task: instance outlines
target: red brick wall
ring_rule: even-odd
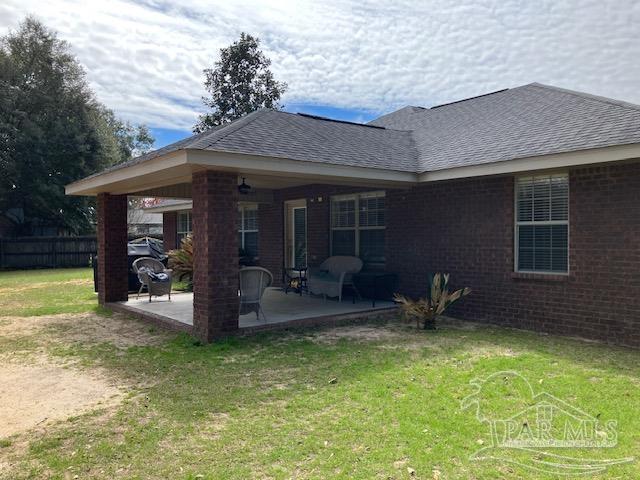
[[[178,248],[177,239],[177,212],[163,212],[163,243],[165,252]]]
[[[426,272],[450,272],[453,285],[471,287],[474,291],[451,311],[454,315],[471,320],[483,321],[539,331],[583,336],[621,344],[640,346],[640,164],[576,169],[570,172],[570,276],[514,275],[514,178],[507,176],[433,183],[402,191],[387,191],[387,270],[399,273],[402,291],[415,295],[425,295]]]
[[[270,204],[259,204],[258,211],[258,250],[259,264],[270,271],[273,275],[274,285],[281,285],[282,277],[282,270],[284,223],[283,204],[277,200]]]
[[[238,239],[235,233],[237,226],[237,205],[238,201],[237,178],[235,174],[210,171],[194,172],[192,183],[193,207],[192,215],[193,223],[194,275],[193,281],[194,293],[193,306],[194,334],[205,343],[234,332],[238,327],[239,300],[237,295],[238,287]]]
[[[308,185],[301,187],[296,187],[274,191],[274,204],[260,204],[258,213],[259,229],[259,249],[260,265],[273,272],[275,285],[280,285],[283,276],[284,254],[284,202],[288,200],[307,199],[307,238],[308,262],[310,266],[317,266],[329,256],[330,250],[329,224],[330,220],[330,196],[372,190],[368,188],[328,185]]]
[[[97,198],[97,217],[98,267],[98,295],[99,303],[103,304],[107,302],[126,301],[128,297],[128,268],[127,245],[128,238],[127,223],[127,195],[119,195],[99,194]]]

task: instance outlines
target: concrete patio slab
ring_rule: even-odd
[[[371,301],[366,299],[353,301],[347,298],[340,302],[334,299],[323,299],[319,297],[290,293],[286,294],[279,288],[270,288],[265,291],[262,304],[265,316],[256,317],[255,312],[239,316],[239,327],[241,331],[250,332],[289,326],[331,324],[340,319],[345,320],[379,314],[386,311],[393,311],[397,308],[393,302],[379,300],[373,308]],[[137,299],[135,294],[130,296],[128,302],[120,302],[108,305],[115,310],[132,313],[143,319],[159,321],[172,328],[189,332],[193,324],[193,293],[173,293],[170,302],[167,297],[154,297],[150,303],[146,294]]]

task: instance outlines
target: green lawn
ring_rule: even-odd
[[[70,269],[15,271],[8,271],[0,272],[0,316],[32,316],[49,315],[61,313],[79,313],[97,310],[96,300],[97,296],[93,291],[93,271],[89,268],[75,268]]]
[[[137,478],[208,479],[371,478],[473,479],[556,478],[501,461],[470,461],[470,455],[491,443],[488,427],[477,420],[473,411],[461,409],[461,400],[475,390],[468,382],[502,371],[517,371],[530,381],[536,393],[543,390],[604,421],[617,420],[618,446],[607,449],[567,449],[553,453],[581,458],[609,459],[638,455],[640,448],[640,355],[638,351],[524,332],[450,322],[435,331],[417,331],[411,326],[394,322],[360,327],[307,330],[231,340],[203,347],[185,335],[170,336],[159,345],[118,348],[111,343],[91,344],[68,340],[63,329],[47,328],[48,339],[33,339],[33,349],[45,348],[51,357],[107,372],[118,381],[131,386],[127,400],[113,412],[98,411],[61,422],[41,436],[28,434],[0,442],[0,464],[5,450],[15,464],[6,478]],[[616,466],[591,478],[640,478],[640,462]],[[489,407],[500,412],[531,405],[509,392],[491,399]],[[21,287],[20,277],[47,279],[46,273],[0,275],[3,298],[12,286]],[[60,271],[50,274],[52,291],[62,291],[55,284],[91,276],[87,271]],[[44,308],[40,296],[19,293],[22,310],[22,314]],[[503,390],[510,380],[506,374],[497,380]],[[92,293],[90,283],[82,287],[87,300]],[[73,311],[66,301],[60,301],[60,310]]]

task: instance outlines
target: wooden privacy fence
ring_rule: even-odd
[[[90,266],[91,257],[97,253],[97,240],[95,236],[78,236],[76,237],[30,237],[0,238],[0,268],[22,269],[35,268],[80,267]]]

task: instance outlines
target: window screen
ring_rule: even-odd
[[[186,211],[184,212],[179,212],[177,216],[177,235],[178,245],[180,246],[182,240],[188,235],[192,233],[192,216],[190,211]]]
[[[333,197],[331,203],[331,249],[332,255],[345,255],[358,256],[369,266],[384,264],[386,213],[385,192],[370,192],[345,196]]]
[[[258,208],[254,205],[246,205],[244,206],[240,206],[238,212],[238,231],[239,247],[244,250],[245,255],[253,257],[258,256]]]
[[[521,177],[516,180],[516,246],[517,270],[523,272],[568,273],[568,198],[569,192],[568,175],[564,174]]]

